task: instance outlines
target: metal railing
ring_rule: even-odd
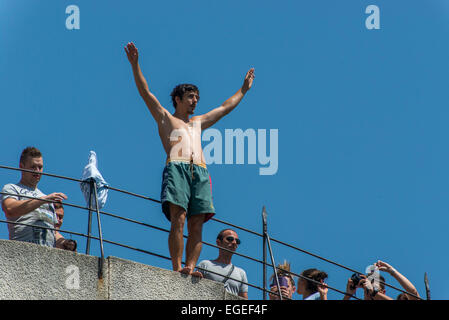
[[[163,255],[110,240],[104,239],[101,224],[101,215],[109,216],[124,221],[136,224],[168,233],[170,230],[139,221],[99,210],[98,202],[97,187],[94,179],[82,180],[59,175],[13,167],[0,165],[0,169],[12,170],[24,172],[37,173],[47,176],[90,185],[90,197],[94,196],[94,201],[89,200],[89,207],[63,202],[63,205],[88,211],[89,215],[88,220],[88,229],[87,234],[80,233],[67,230],[58,230],[54,228],[33,225],[7,220],[0,220],[0,223],[24,225],[46,229],[83,237],[87,238],[86,249],[86,254],[90,254],[90,240],[98,240],[100,245],[100,259],[99,278],[103,277],[104,248],[103,244],[107,243],[143,253],[171,261],[171,258]],[[281,301],[284,297],[281,295],[279,283],[277,283],[278,293],[267,289],[266,281],[267,277],[267,267],[271,268],[277,282],[278,271],[300,278],[315,284],[323,286],[323,283],[299,274],[281,268],[275,264],[271,243],[274,242],[297,251],[303,253],[357,274],[364,274],[364,273],[348,267],[305,250],[279,240],[270,237],[268,233],[267,222],[267,215],[265,207],[262,208],[262,234],[246,228],[221,220],[212,217],[210,220],[256,235],[262,239],[263,256],[262,260],[220,247],[204,241],[201,242],[208,246],[227,251],[242,257],[259,263],[263,265],[263,287],[244,282],[238,279],[230,278],[229,279],[257,289],[263,292],[263,300],[266,300],[267,293],[278,296]],[[107,189],[142,199],[158,203],[162,202],[156,199],[108,186],[103,186]],[[400,292],[404,293],[417,299],[424,300],[418,296],[413,294],[379,280],[380,284],[382,284]],[[98,237],[92,235],[92,213],[95,212],[97,217],[98,231]],[[331,290],[358,300],[362,300],[355,296],[325,284],[324,286]],[[27,198],[52,203],[57,202],[28,196],[20,195],[21,198]],[[196,267],[197,269],[221,276],[222,274]],[[12,194],[4,192],[0,192],[1,196],[8,195],[17,196],[17,194]],[[271,263],[267,263],[267,247],[269,251]],[[427,284],[428,297],[430,297],[430,291]],[[184,234],[184,238],[188,237]],[[183,260],[182,264],[186,264]]]

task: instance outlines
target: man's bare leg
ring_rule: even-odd
[[[186,215],[186,211],[182,207],[169,203],[171,227],[168,239],[169,249],[170,254],[174,271],[182,271],[182,258],[184,243],[183,232]]]
[[[202,278],[203,276],[201,272],[195,271],[195,267],[198,259],[200,255],[202,247],[202,227],[205,219],[205,215],[201,214],[192,216],[188,220],[188,225],[187,223],[188,231],[188,237],[186,245],[186,263],[185,268],[181,272],[190,274],[194,276]]]

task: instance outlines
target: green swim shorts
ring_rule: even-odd
[[[187,214],[187,218],[193,215],[205,214],[204,223],[215,215],[215,211],[212,199],[211,180],[207,169],[205,165],[192,164],[186,161],[176,160],[172,160],[167,162],[166,166],[163,172],[161,196],[162,210],[168,220],[170,221],[169,202],[179,206],[185,209]]]

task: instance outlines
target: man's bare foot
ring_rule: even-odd
[[[181,273],[186,275],[190,275],[194,277],[203,278],[203,274],[201,272],[197,271],[192,271],[192,268],[188,267],[185,267],[179,271]]]
[[[192,269],[189,267],[185,267],[182,269],[178,271],[181,273],[187,275],[191,275],[192,273]]]
[[[201,272],[197,271],[193,271],[191,274],[191,276],[201,278],[203,278],[203,274]]]

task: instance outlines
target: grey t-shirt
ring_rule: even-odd
[[[222,282],[230,271],[232,267],[232,264],[227,264],[219,263],[214,261],[206,260],[202,260],[198,265],[198,267],[215,272],[213,273],[198,269],[203,274],[204,278],[219,282]],[[229,276],[229,278],[224,285],[227,291],[236,295],[243,293],[248,292],[248,285],[242,283],[231,279],[234,279],[248,283],[247,278],[246,272],[242,269],[236,266],[235,265],[233,272]],[[214,273],[216,273],[220,274],[224,276],[221,276]]]
[[[55,240],[54,231],[46,229],[16,224],[8,224],[9,238],[11,240],[25,241],[55,247]],[[51,228],[54,228],[54,225],[57,221],[54,206],[50,203],[45,203],[38,208],[26,214],[15,219],[6,218],[9,221],[23,223]],[[31,200],[23,196],[39,198],[46,195],[37,188],[33,189],[20,183],[16,184],[8,184],[3,187],[2,192],[15,195],[1,195],[1,202],[8,198],[12,198],[16,200]]]

